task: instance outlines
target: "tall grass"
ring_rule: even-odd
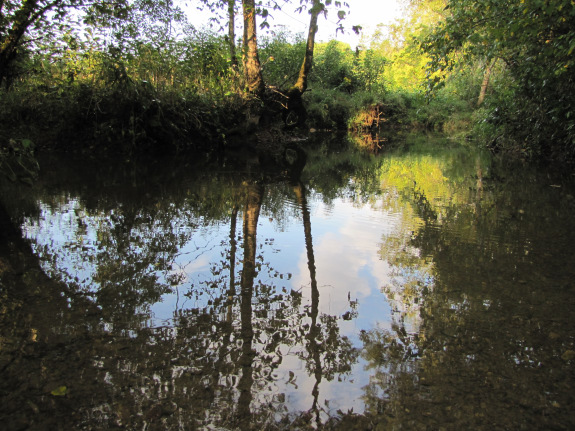
[[[4,126],[0,133],[0,143],[12,139],[31,139],[38,144],[72,151],[84,149],[108,151],[171,150],[192,149],[207,151],[224,146],[232,131],[242,130],[249,100],[243,90],[242,73],[232,68],[226,38],[208,31],[194,33],[181,40],[165,41],[161,46],[150,43],[131,43],[129,47],[101,46],[93,41],[75,42],[60,50],[31,55],[23,59],[26,74],[22,74],[8,92],[0,92],[0,120]],[[466,88],[466,82],[455,82],[430,102],[421,90],[395,88],[389,81],[389,70],[399,68],[386,57],[385,52],[377,49],[352,50],[348,45],[333,41],[316,45],[314,64],[307,93],[304,97],[307,113],[307,127],[325,130],[353,130],[364,133],[372,133],[381,127],[412,126],[437,129],[453,123],[453,117],[467,110],[465,97],[454,93],[453,88]],[[280,33],[262,40],[260,54],[264,79],[269,86],[284,91],[295,82],[305,50],[304,38],[286,33]]]
[[[28,58],[27,74],[20,76],[9,91],[0,92],[0,119],[4,126],[0,138],[4,142],[11,138],[31,138],[39,144],[64,149],[76,150],[87,146],[92,149],[129,151],[147,149],[177,150],[187,148],[206,150],[216,141],[222,141],[226,128],[238,121],[243,101],[239,78],[230,68],[223,39],[211,33],[202,33],[193,38],[171,43],[161,49],[148,44],[137,44],[133,50],[125,52],[115,47],[66,50],[56,56],[51,53],[41,54]]]

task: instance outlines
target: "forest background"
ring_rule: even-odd
[[[346,130],[365,137],[357,141],[361,145],[380,145],[376,135],[401,128],[435,130],[499,151],[533,160],[573,161],[575,154],[575,83],[574,78],[575,0],[404,0],[405,17],[364,36],[356,49],[336,40],[314,44],[315,31],[325,17],[338,22],[342,31],[358,31],[346,17],[354,2],[307,0],[276,2],[272,0],[204,0],[186,4],[171,0],[0,0],[0,169],[9,176],[17,177],[7,160],[15,154],[21,163],[37,147],[70,151],[116,152],[197,150],[210,153],[257,130],[278,124],[325,130]],[[279,8],[296,9],[310,24],[308,34],[292,34],[284,26],[275,26],[272,16]],[[194,28],[187,14],[196,7],[211,15],[212,27]]]

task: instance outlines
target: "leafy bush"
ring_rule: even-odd
[[[353,59],[354,55],[349,46],[340,42],[335,41],[331,41],[326,44],[317,44],[314,57],[314,67],[311,79],[311,84],[320,87],[327,89],[353,92],[356,84],[353,69]]]
[[[265,82],[269,85],[283,90],[292,85],[297,78],[305,51],[305,41],[301,35],[293,35],[287,32],[276,33],[273,38],[268,37],[263,39],[260,51],[260,58],[262,62],[262,71]]]
[[[573,56],[575,31],[575,4],[570,0],[558,0],[554,2],[534,1],[502,1],[489,3],[465,0],[448,0],[448,13],[423,40],[422,47],[432,56],[430,66],[434,72],[444,76],[482,60],[497,61],[505,67],[501,73],[514,97],[507,97],[507,91],[493,98],[497,106],[490,102],[491,112],[497,112],[498,126],[483,126],[482,133],[495,128],[496,136],[491,136],[505,147],[518,148],[529,157],[575,159],[575,80],[573,72],[575,61]],[[484,120],[489,120],[491,114],[488,108]]]
[[[180,41],[166,41],[161,47],[146,43],[134,43],[129,50],[113,45],[105,49],[94,45],[91,41],[83,42],[70,39],[70,43],[59,55],[39,54],[30,60],[34,65],[31,73],[17,82],[10,91],[0,93],[0,118],[5,130],[4,142],[11,136],[31,137],[40,144],[46,144],[63,149],[100,148],[128,151],[154,149],[171,150],[184,148],[207,149],[215,142],[221,142],[226,129],[241,121],[243,101],[238,74],[231,69],[224,38],[209,32],[197,32]]]

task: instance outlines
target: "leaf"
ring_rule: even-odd
[[[33,186],[33,180],[29,177],[21,177],[20,180],[23,183],[30,186]]]
[[[67,393],[67,387],[65,386],[61,386],[51,391],[51,395],[56,396],[65,396]]]

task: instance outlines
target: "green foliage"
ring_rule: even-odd
[[[546,136],[569,138],[573,124],[570,74],[562,70],[571,66],[569,35],[539,33],[539,38],[545,36],[543,54],[533,48],[528,35],[507,32],[501,17],[489,24],[483,22],[503,10],[501,5],[485,0],[469,9],[463,0],[452,1],[445,10],[445,0],[410,3],[410,16],[392,26],[380,26],[369,42],[354,51],[344,42],[316,43],[308,90],[304,96],[309,126],[321,129],[373,130],[383,124],[385,128],[401,125],[468,135],[473,120],[478,125],[472,135],[486,141],[510,142],[512,133],[522,142],[519,146],[535,156],[546,150],[534,141],[543,142]],[[187,26],[182,12],[170,0],[157,2],[143,1],[112,7],[95,3],[84,11],[85,27],[64,26],[31,51],[18,55],[23,75],[13,77],[13,91],[2,94],[0,117],[8,129],[4,137],[27,136],[38,142],[60,142],[63,147],[73,142],[86,142],[86,147],[132,150],[150,148],[209,148],[217,141],[224,146],[227,130],[245,130],[247,100],[241,68],[233,68],[228,37],[208,30],[198,31]],[[281,30],[259,39],[259,52],[264,80],[270,87],[286,91],[298,75],[305,52],[304,37]],[[564,30],[566,3],[557,11],[538,8],[533,0],[504,13],[508,19],[521,12],[520,22],[544,22],[555,31]],[[485,102],[475,114],[477,100],[491,56],[497,58]],[[544,70],[541,58],[564,58],[563,69]],[[424,63],[435,66],[427,72],[435,91],[426,92]],[[217,11],[227,11],[226,2],[212,2]],[[471,10],[483,19],[475,23]],[[497,42],[493,47],[486,43],[491,38]]]
[[[376,50],[370,49],[354,51],[346,44],[333,40],[326,44],[318,44],[314,60],[314,67],[310,83],[329,89],[334,89],[351,94],[355,92],[367,91],[377,94],[383,94],[385,90],[385,83],[382,75],[389,62],[384,54]]]
[[[314,66],[310,79],[310,94],[306,96],[308,118],[308,122],[311,126],[322,129],[347,129],[361,113],[375,104],[381,103],[386,98],[386,89],[383,73],[387,64],[387,58],[379,52],[371,49],[352,51],[349,45],[334,41],[324,44],[317,44],[314,59]]]
[[[181,149],[208,146],[209,139],[224,140],[227,130],[241,130],[248,110],[242,71],[232,66],[230,40],[218,33],[196,30],[187,25],[182,11],[170,0],[151,1],[138,0],[129,4],[77,3],[79,11],[76,17],[61,15],[60,26],[50,26],[51,32],[33,47],[25,66],[27,73],[15,79],[13,91],[4,95],[4,105],[0,110],[0,118],[13,132],[26,125],[34,139],[55,146],[68,147],[83,143],[85,147],[108,149],[113,147],[128,151],[157,147]],[[316,45],[315,65],[310,80],[310,126],[333,129],[346,127],[351,117],[358,111],[382,98],[385,92],[383,73],[387,64],[386,56],[375,50],[352,51],[348,45],[334,42]],[[265,83],[284,91],[292,84],[300,69],[305,51],[303,36],[281,31],[259,41],[259,50]],[[309,2],[300,2],[301,11],[318,6],[325,12],[345,6],[342,2]],[[227,2],[203,2],[215,13],[229,11]],[[272,6],[261,3],[257,13],[265,18]],[[226,18],[220,16],[215,18],[221,25]],[[76,25],[75,19],[82,20],[83,25]],[[345,15],[338,12],[338,19]]]
[[[374,49],[370,49],[356,52],[356,56],[354,60],[354,75],[359,87],[363,90],[378,94],[382,94],[385,92],[387,83],[386,82],[384,76],[385,71],[390,63],[384,54]]]
[[[479,89],[480,78],[471,68],[451,74],[445,81],[443,86],[430,95],[420,92],[411,94],[412,104],[415,108],[409,112],[411,123],[428,129],[443,131],[453,135],[461,131],[468,132],[470,127],[469,118],[475,106]]]
[[[390,25],[380,24],[367,42],[369,47],[387,58],[388,63],[383,72],[383,78],[389,91],[410,92],[418,92],[423,90],[425,83],[425,66],[429,60],[428,56],[420,50],[418,40],[426,35],[442,15],[445,4],[445,0],[428,0],[424,1],[410,2],[406,10],[407,13],[404,18]]]
[[[292,84],[297,78],[305,52],[305,42],[302,35],[293,35],[285,31],[280,31],[272,37],[264,37],[261,44],[260,51],[260,56],[262,63],[262,72],[267,85],[283,89]]]
[[[163,48],[142,42],[133,44],[133,50],[125,51],[119,46],[102,47],[97,37],[82,39],[67,34],[67,47],[58,53],[37,54],[29,60],[31,74],[16,80],[12,91],[1,93],[0,120],[13,137],[22,134],[18,129],[25,128],[37,141],[62,148],[73,146],[108,149],[113,148],[129,151],[158,147],[165,149],[209,149],[214,140],[221,141],[227,127],[232,127],[240,121],[243,102],[238,81],[231,69],[224,39],[210,32],[197,32],[182,40],[166,42]]]
[[[48,44],[54,51],[59,42],[72,42],[71,47],[75,50],[75,40],[65,40],[72,28],[88,25],[112,26],[116,21],[126,19],[129,7],[126,1],[117,1],[112,5],[108,2],[87,2],[83,0],[54,0],[20,1],[7,0],[0,3],[0,86],[5,83],[9,87],[14,65],[28,50],[30,46],[40,49]],[[84,19],[83,25],[79,22],[83,14]]]
[[[314,66],[311,83],[319,85],[325,88],[341,90],[350,93],[355,89],[355,79],[353,71],[353,53],[348,45],[336,41],[332,41],[326,44],[317,44],[314,59]]]
[[[437,83],[450,72],[481,59],[499,59],[505,66],[505,76],[509,88],[513,89],[514,97],[495,97],[501,102],[505,101],[507,105],[491,106],[491,111],[498,110],[500,118],[496,133],[504,136],[507,141],[515,141],[533,156],[556,157],[575,157],[575,81],[573,77],[575,40],[575,4],[569,0],[550,1],[546,0],[503,1],[485,0],[478,1],[450,0],[448,4],[450,14],[423,41],[422,46],[432,56],[431,71],[439,74],[432,82]]]
[[[313,88],[311,92],[306,98],[307,104],[308,123],[314,127],[322,129],[345,129],[349,118],[354,107],[354,101],[349,95],[336,89]]]
[[[445,4],[443,0],[409,3],[408,14],[402,20],[390,25],[379,25],[373,35],[363,41],[363,46],[368,48],[361,51],[358,57],[363,58],[364,69],[368,75],[364,81],[368,84],[365,89],[375,94],[389,124],[436,130],[452,130],[469,126],[467,120],[463,121],[459,117],[468,118],[471,110],[471,100],[475,100],[479,91],[480,80],[470,69],[452,75],[441,90],[432,95],[426,93],[426,73],[425,66],[430,60],[429,56],[420,49],[418,41],[426,35],[442,15]],[[352,128],[356,128],[372,115],[372,106],[366,104],[363,109],[356,113],[350,123]]]

